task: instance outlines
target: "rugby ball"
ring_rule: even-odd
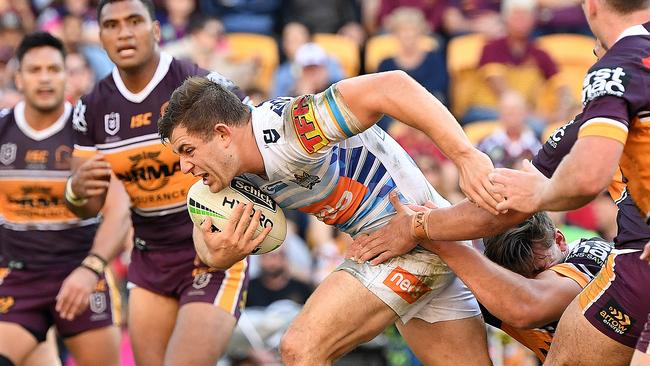
[[[266,227],[272,227],[271,231],[260,245],[253,250],[252,254],[263,254],[273,251],[282,244],[286,236],[286,220],[282,210],[273,199],[247,180],[240,177],[235,177],[228,186],[219,192],[215,193],[210,192],[209,188],[200,180],[193,185],[188,192],[187,199],[187,205],[190,217],[194,224],[200,226],[206,216],[210,217],[213,225],[212,230],[219,231],[223,229],[237,204],[252,202],[254,211],[261,210],[261,214],[255,235],[259,235]]]

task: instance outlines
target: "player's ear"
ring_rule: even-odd
[[[559,229],[555,229],[555,241],[561,251],[563,252],[567,250],[567,246],[566,239],[564,235]]]
[[[160,23],[158,20],[154,20],[152,23],[154,39],[155,39],[156,44],[160,44],[159,43],[161,39],[161,30]]]
[[[20,68],[15,74],[14,79],[15,85],[16,83],[16,88],[19,92],[23,93],[24,92],[23,87],[24,86],[22,76],[20,70]]]
[[[218,123],[214,125],[215,138],[216,137],[218,141],[223,141],[225,142],[230,140],[232,132],[231,128],[227,125],[222,123]]]

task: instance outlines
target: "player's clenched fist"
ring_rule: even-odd
[[[245,258],[258,246],[262,243],[271,230],[271,227],[266,227],[256,238],[254,235],[260,220],[261,210],[256,210],[253,214],[253,203],[242,204],[240,202],[235,208],[225,227],[220,231],[213,231],[213,227],[211,219],[207,216],[200,228],[200,235],[194,235],[195,246],[197,253],[203,262],[213,268],[226,269]]]
[[[103,155],[97,154],[80,165],[70,179],[71,179],[71,187],[73,195],[81,199],[101,195],[105,193],[109,186],[111,174],[111,167],[109,163],[105,161]]]

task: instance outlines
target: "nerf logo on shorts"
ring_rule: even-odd
[[[627,313],[615,300],[612,299],[597,313],[597,317],[617,334],[622,335],[626,334],[633,326],[636,320],[630,317]]]
[[[431,290],[427,285],[422,282],[419,278],[409,272],[398,266],[387,276],[383,283],[408,303],[411,304],[415,303],[418,299]]]
[[[318,151],[329,144],[330,142],[323,132],[317,121],[314,113],[311,95],[305,95],[295,100],[291,107],[291,116],[296,133],[303,148],[307,153],[312,154]]]

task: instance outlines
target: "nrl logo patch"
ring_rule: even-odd
[[[0,146],[0,163],[5,164],[3,165],[8,165],[14,162],[16,158],[17,149],[17,145],[13,143],[6,143]]]
[[[295,179],[291,179],[291,181],[297,184],[302,187],[307,189],[312,190],[314,186],[315,185],[321,182],[321,179],[317,176],[311,175],[304,171],[303,170],[302,175],[297,174],[293,174]]]
[[[244,179],[240,177],[235,177],[230,184],[231,188],[242,194],[254,203],[258,204],[271,210],[276,213],[277,207],[275,201],[269,196],[256,186]]]
[[[104,115],[105,131],[108,135],[114,136],[120,129],[120,117],[119,113],[113,112],[109,114]]]

